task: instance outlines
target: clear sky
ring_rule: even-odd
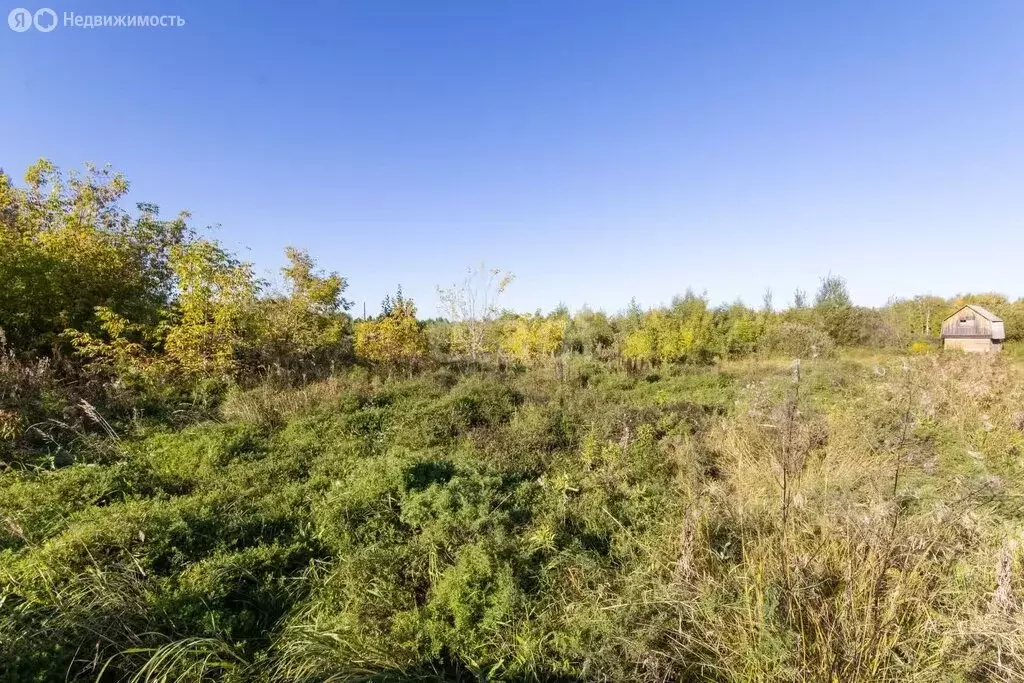
[[[738,298],[757,305],[766,286],[783,305],[798,286],[810,291],[827,272],[844,275],[857,302],[880,305],[891,295],[988,290],[1024,297],[1024,3],[1019,0],[793,2],[546,0],[372,0],[293,3],[247,2],[50,0],[56,14],[177,14],[187,20],[184,28],[73,28],[17,33],[1,25],[0,165],[16,176],[41,155],[65,167],[109,162],[132,179],[132,200],[156,202],[169,215],[188,208],[199,225],[219,224],[216,235],[267,273],[279,267],[286,244],[307,248],[328,268],[349,277],[351,298],[373,310],[398,283],[428,317],[436,312],[436,285],[457,281],[469,264],[485,261],[518,275],[504,303],[519,310],[584,305],[618,311],[634,296],[644,305],[658,304],[691,286],[719,302]]]

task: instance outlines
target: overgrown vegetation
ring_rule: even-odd
[[[381,680],[1019,680],[1024,674],[1023,545],[1024,366],[1009,353],[994,358],[935,353],[931,340],[951,302],[922,296],[875,310],[853,306],[841,278],[826,277],[813,303],[798,292],[790,309],[709,306],[707,298],[689,293],[661,309],[519,315],[500,311],[496,299],[512,277],[485,269],[442,294],[451,311],[446,320],[423,322],[400,289],[374,318],[352,321],[341,276],[319,273],[308,255],[290,249],[284,291],[273,290],[215,242],[144,204],[132,215],[116,205],[128,184],[103,170],[67,180],[42,161],[20,187],[0,175],[0,326],[5,332],[0,381],[0,680],[276,681]],[[1012,334],[1022,305],[991,296],[970,298],[1003,313]]]

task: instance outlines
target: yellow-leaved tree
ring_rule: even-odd
[[[522,363],[532,363],[542,359],[554,357],[562,347],[568,325],[567,318],[563,316],[553,316],[546,318],[540,315],[523,315],[505,321],[501,332],[500,341],[501,350],[509,357]]]
[[[186,245],[176,246],[171,252],[171,264],[177,279],[178,293],[176,304],[177,318],[168,330],[164,343],[166,353],[185,373],[229,380],[236,372],[239,356],[247,342],[253,338],[253,316],[259,285],[253,276],[251,265],[237,260],[216,243],[209,240],[196,240]]]
[[[636,327],[627,333],[623,344],[622,353],[623,357],[634,364],[652,364],[658,360],[658,328],[661,326],[657,324],[660,313],[655,311],[644,315]]]
[[[400,287],[395,297],[386,297],[382,307],[382,313],[375,319],[359,321],[355,326],[355,355],[361,360],[384,366],[410,368],[420,364],[427,356],[427,338],[416,316],[416,309],[413,300],[403,297]]]

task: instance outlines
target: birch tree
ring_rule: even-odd
[[[453,323],[451,327],[453,352],[467,355],[471,360],[478,360],[487,352],[486,333],[489,325],[496,319],[500,312],[498,304],[501,296],[514,279],[513,273],[496,268],[489,269],[482,264],[474,268],[468,268],[465,279],[446,288],[438,288],[441,315]]]

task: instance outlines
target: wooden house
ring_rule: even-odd
[[[969,352],[984,353],[999,351],[1005,339],[1004,320],[983,307],[972,304],[967,304],[945,319],[942,324],[943,347],[947,349],[957,349]]]

